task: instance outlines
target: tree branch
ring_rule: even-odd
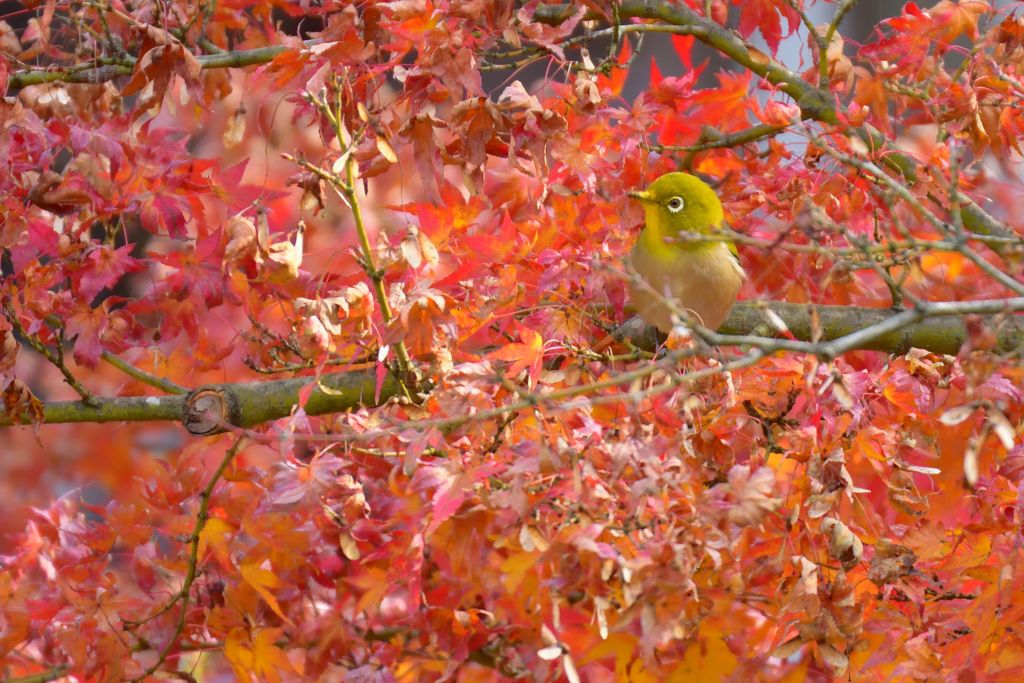
[[[38,673],[14,678],[6,679],[5,683],[46,683],[57,679],[64,675],[69,667],[61,665]]]
[[[631,18],[659,20],[673,25],[676,33],[693,36],[755,74],[776,85],[798,103],[803,118],[829,124],[840,123],[834,95],[809,83],[799,75],[743,40],[728,29],[682,5],[669,4],[663,0],[623,0],[618,8],[618,15],[622,20]],[[849,131],[858,137],[872,150],[887,150],[881,162],[903,176],[910,185],[916,184],[918,177],[918,164],[916,160],[892,146],[886,135],[868,125]],[[963,204],[960,209],[964,225],[973,231],[1000,237],[1016,237],[1016,233],[968,198],[962,196]],[[538,22],[556,25],[569,18],[573,8],[570,4],[540,6],[533,16]],[[836,17],[840,20],[853,3],[845,1]],[[601,20],[606,18],[592,11],[584,17],[588,20]],[[834,29],[830,24],[829,31],[834,33]]]
[[[94,405],[88,405],[82,401],[45,402],[42,422],[47,424],[64,423],[97,423],[153,421],[186,421],[190,417],[189,410],[200,391],[217,395],[232,407],[230,424],[241,427],[251,426],[288,416],[298,403],[300,390],[318,380],[309,376],[274,381],[208,385],[197,389],[186,396],[136,397],[94,397]],[[380,379],[379,393],[376,370],[332,373],[321,377],[304,407],[306,414],[319,415],[349,411],[356,408],[380,405],[403,393],[400,381],[389,372]],[[15,422],[10,415],[0,415],[0,427],[12,426]],[[28,421],[27,416],[19,416],[24,423]]]
[[[232,446],[228,449],[208,483],[200,495],[200,506],[196,515],[192,533],[189,537],[189,553],[186,573],[180,589],[158,610],[143,621],[130,623],[126,622],[126,627],[136,628],[171,610],[174,606],[180,603],[180,608],[174,631],[158,654],[156,661],[137,677],[131,679],[131,683],[141,682],[157,671],[167,659],[186,627],[192,586],[198,574],[199,552],[202,533],[209,518],[209,503],[218,482],[241,447],[243,439],[239,437]]]
[[[753,345],[766,351],[789,351],[831,356],[853,350],[871,350],[902,355],[914,347],[936,353],[956,355],[970,337],[964,315],[983,315],[981,324],[995,331],[995,344],[992,350],[999,353],[1014,353],[1024,348],[1024,317],[1000,315],[1004,312],[1024,310],[1024,297],[1002,300],[931,303],[921,310],[899,311],[883,308],[796,304],[784,302],[739,302],[717,332],[707,335],[710,342],[721,346]],[[653,349],[654,334],[638,319],[633,319],[622,326],[616,335],[642,348]],[[794,339],[778,339],[768,311],[779,317]],[[862,334],[870,329],[871,335]]]
[[[85,68],[49,69],[18,72],[11,75],[8,88],[9,92],[17,91],[27,86],[48,83],[101,83],[118,77],[131,75],[135,67],[128,64],[114,64]],[[237,68],[268,63],[280,54],[297,48],[290,46],[276,45],[259,48],[225,52],[209,55],[201,55],[196,57],[202,69]],[[306,41],[307,46],[319,41]]]
[[[997,300],[924,303],[923,308],[898,311],[892,309],[798,304],[783,302],[739,302],[717,333],[705,333],[708,342],[722,346],[752,346],[767,352],[792,351],[831,357],[853,350],[872,350],[901,355],[914,347],[941,354],[957,354],[971,336],[964,316],[981,315],[981,325],[991,329],[996,339],[991,351],[1006,354],[1024,350],[1024,317],[1005,314],[1024,310],[1024,297]],[[77,400],[44,403],[43,423],[183,421],[193,434],[213,434],[220,422],[205,420],[203,426],[196,428],[197,396],[214,395],[222,402],[224,421],[237,427],[249,427],[288,416],[297,404],[300,390],[316,380],[310,376],[274,381],[209,385],[197,388],[187,396],[137,397],[94,397],[94,407]],[[390,373],[382,379],[378,395],[376,370],[333,373],[322,377],[303,408],[308,415],[321,415],[377,406],[403,394],[401,382]],[[642,348],[653,349],[657,338],[636,318],[623,325],[616,335]],[[767,311],[780,318],[793,339],[775,338],[779,331]],[[11,416],[0,416],[0,428],[15,424]]]
[[[717,50],[752,72],[774,84],[799,102],[806,98],[810,104],[814,101],[824,105],[820,110],[816,109],[814,118],[834,123],[838,120],[829,95],[803,80],[799,75],[745,42],[726,28],[698,14],[684,5],[669,4],[663,0],[625,0],[618,6],[618,14],[621,19],[635,18],[661,20],[677,28],[673,32],[694,37]],[[538,8],[534,17],[538,22],[557,25],[569,17],[573,8],[569,5],[546,5]],[[587,14],[585,19],[604,19],[603,16]]]

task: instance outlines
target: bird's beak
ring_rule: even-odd
[[[631,191],[627,193],[630,197],[643,202],[651,202],[655,201],[653,194],[648,191]]]

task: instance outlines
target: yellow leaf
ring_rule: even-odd
[[[384,137],[377,135],[376,138],[376,142],[377,148],[382,157],[392,163],[398,163],[398,158],[392,146]]]
[[[356,606],[356,612],[362,612],[373,609],[375,613],[387,593],[389,583],[387,579],[387,571],[381,568],[369,566],[363,568],[363,573],[357,576],[349,577],[345,579],[348,583],[364,591]]]
[[[204,559],[208,550],[212,552],[219,564],[226,569],[232,569],[233,565],[230,559],[229,548],[230,537],[235,530],[225,521],[218,518],[209,518],[199,535],[198,558],[201,563]]]
[[[236,628],[231,631],[225,641],[224,653],[238,680],[248,683],[255,677],[259,680],[271,683],[280,683],[282,679],[280,671],[302,674],[276,642],[280,637],[283,629],[275,628],[258,629],[251,635],[242,628]]]
[[[244,628],[236,628],[231,631],[225,640],[224,649],[224,654],[235,674],[238,681],[243,681],[247,683],[252,680],[249,673],[254,667],[253,657],[249,642],[248,635]]]
[[[638,639],[633,635],[626,633],[613,633],[607,638],[598,642],[579,662],[582,665],[614,656],[616,674],[620,679],[625,677],[629,663],[634,657],[638,651]]]
[[[534,567],[539,557],[539,553],[522,552],[524,553],[518,553],[510,557],[502,563],[501,568],[504,575],[504,582],[509,593],[515,592],[527,573]]]
[[[246,564],[239,567],[239,571],[242,577],[263,599],[280,618],[290,624],[292,623],[285,615],[271,590],[279,585],[279,579],[272,571],[261,568],[254,564]]]
[[[934,277],[940,278],[946,282],[952,282],[956,280],[962,272],[964,264],[964,259],[960,254],[950,253],[930,253],[922,256],[920,263],[922,271]]]
[[[690,645],[686,652],[682,664],[674,669],[667,678],[668,683],[681,683],[725,680],[738,665],[737,659],[729,649],[721,636],[717,633],[709,635]]]

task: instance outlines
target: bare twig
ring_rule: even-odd
[[[132,683],[137,683],[146,679],[160,668],[166,660],[185,628],[191,588],[198,573],[200,537],[209,517],[209,504],[215,487],[242,444],[243,438],[238,438],[232,446],[228,449],[204,490],[200,493],[200,503],[192,533],[189,538],[190,546],[186,573],[181,587],[161,608],[141,622],[131,623],[136,627],[153,620],[180,604],[180,613],[175,629],[160,652],[155,662],[148,667],[140,676],[132,679]]]
[[[109,364],[117,368],[126,374],[134,378],[143,383],[170,394],[183,394],[188,393],[188,389],[169,380],[144,371],[138,368],[117,356],[106,351],[101,354],[101,358]]]
[[[745,130],[727,134],[721,134],[714,131],[704,131],[698,143],[691,145],[650,145],[651,150],[664,151],[696,152],[719,148],[730,148],[757,141],[777,134],[785,130],[789,126],[769,124],[757,124]]]
[[[12,300],[8,298],[3,303],[4,316],[12,326],[15,333],[19,336],[32,348],[58,369],[65,378],[65,382],[69,385],[81,396],[83,404],[90,406],[95,404],[94,397],[74,376],[64,362],[63,341],[63,327],[59,335],[55,350],[51,350],[48,346],[32,335],[28,334],[24,327],[19,320]]]

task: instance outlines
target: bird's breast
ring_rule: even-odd
[[[631,255],[632,266],[643,279],[647,286],[631,282],[629,287],[632,299],[643,319],[666,333],[672,329],[672,308],[664,300],[671,299],[679,309],[687,311],[706,327],[716,329],[726,318],[740,290],[745,274],[726,242],[708,242],[689,245],[684,249],[675,248],[671,245],[661,244],[655,249],[648,242],[651,236],[642,234]]]

